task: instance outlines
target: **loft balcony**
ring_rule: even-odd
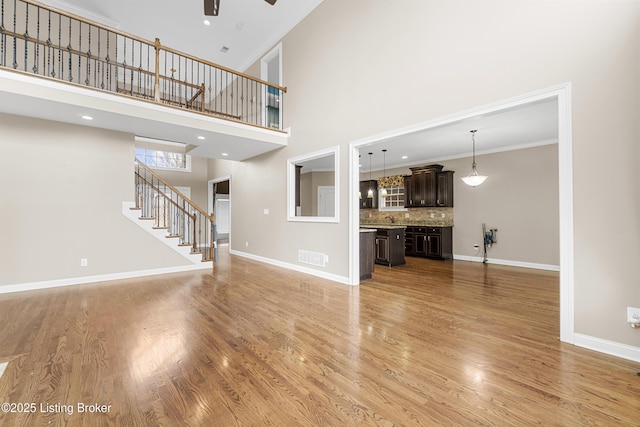
[[[225,159],[241,161],[287,145],[288,135],[282,128],[283,102],[285,88],[163,46],[158,38],[152,42],[109,28],[82,18],[29,0],[2,1],[0,26],[0,112],[128,132],[137,136],[183,143],[192,156],[219,158],[227,152]],[[82,116],[91,116],[93,121],[83,120]]]

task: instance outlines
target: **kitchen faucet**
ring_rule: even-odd
[[[391,223],[395,223],[395,217],[391,216],[386,216],[385,219],[389,219]]]

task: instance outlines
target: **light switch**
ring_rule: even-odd
[[[264,215],[268,215],[269,214],[269,210],[268,208],[264,208],[263,213],[264,211]]]

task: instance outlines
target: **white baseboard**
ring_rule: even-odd
[[[544,270],[555,271],[560,271],[559,265],[555,265],[535,263],[491,258],[488,258],[487,263],[492,264],[511,266]],[[483,262],[483,257],[479,256],[454,255],[454,260],[458,260],[476,262]]]
[[[235,250],[229,249],[229,253],[235,255],[276,266],[300,272],[330,280],[344,284],[351,285],[348,277],[341,276],[309,268],[294,264],[284,262]]]
[[[576,333],[574,335],[574,344],[577,346],[600,352],[606,354],[625,359],[637,362],[640,362],[640,347],[636,347],[607,340],[582,334]]]
[[[190,271],[213,268],[211,262],[203,262],[198,265],[189,265],[173,267],[134,271],[128,272],[99,275],[45,281],[14,284],[0,286],[0,294],[36,290],[93,283],[125,279]]]

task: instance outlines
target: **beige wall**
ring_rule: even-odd
[[[190,199],[197,205],[206,212],[208,209],[208,198],[207,159],[198,157],[191,157],[191,171],[189,172],[156,169],[155,172],[173,186],[182,187],[189,187],[191,192]]]
[[[332,255],[325,271],[345,277],[348,273],[348,148],[351,141],[566,83],[571,82],[574,199],[575,291],[575,332],[629,345],[640,346],[640,335],[625,323],[625,306],[640,306],[639,265],[634,261],[640,258],[640,191],[637,173],[640,106],[639,1],[457,1],[441,2],[413,0],[394,2],[379,0],[326,0],[283,39],[283,79],[289,90],[284,99],[284,125],[293,129],[288,147],[241,164],[211,160],[209,177],[232,174],[232,248],[283,262],[297,263],[296,253],[300,247]],[[334,145],[340,145],[340,222],[336,224],[287,223],[286,218],[286,159]],[[496,223],[485,222],[500,229],[501,239],[517,238],[504,221],[496,218]],[[270,216],[262,213],[264,207],[270,207]]]
[[[482,256],[482,252],[475,251],[472,246],[477,243],[482,249],[482,223],[491,228],[498,228],[498,243],[488,250],[488,257],[496,260],[530,264],[541,264],[546,267],[559,265],[559,195],[558,172],[558,144],[477,156],[476,160],[480,172],[490,177],[479,187],[470,187],[464,184],[460,178],[467,175],[471,169],[471,158],[419,163],[414,166],[432,163],[442,164],[445,170],[454,170],[453,251],[456,256],[470,257]],[[411,173],[409,167],[387,169],[387,175],[407,175]],[[413,220],[423,211],[434,211],[427,208],[414,208],[407,211],[411,216],[408,220]],[[381,171],[373,171],[372,176],[375,180],[382,175]],[[400,213],[394,215],[402,223],[404,215]],[[368,173],[361,174],[361,179],[368,179]]]
[[[122,201],[133,201],[133,135],[16,116],[0,114],[1,141],[0,176],[3,187],[0,203],[0,223],[4,224],[0,249],[0,286],[125,272],[184,265],[189,263],[142,230],[122,215]],[[80,258],[88,258],[88,267],[80,267]]]

